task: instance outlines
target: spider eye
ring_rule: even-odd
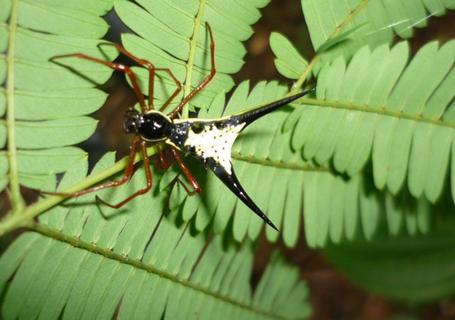
[[[202,132],[204,127],[203,126],[201,123],[194,123],[191,125],[191,129],[194,133],[198,134]]]

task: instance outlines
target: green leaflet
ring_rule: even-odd
[[[74,163],[81,159],[86,159],[87,157],[86,153],[81,149],[74,147],[65,147],[61,148],[57,148],[37,150],[20,150],[17,155],[18,165],[24,167],[23,173],[34,174],[38,175],[42,172],[61,173],[74,166]]]
[[[70,65],[70,70],[48,60],[57,55],[81,52],[94,56],[103,57],[96,46],[100,38],[107,32],[108,26],[101,17],[112,7],[112,1],[106,0],[94,1],[65,1],[64,4],[54,0],[4,0],[0,2],[1,20],[0,50],[5,52],[0,61],[0,78],[6,81],[6,87],[1,89],[0,108],[2,114],[6,114],[5,121],[0,132],[0,140],[3,146],[7,142],[7,152],[1,154],[2,160],[1,181],[9,181],[14,210],[16,204],[20,208],[21,199],[18,187],[22,185],[34,188],[51,190],[55,188],[55,179],[52,174],[63,172],[74,165],[75,160],[86,159],[85,153],[69,146],[85,140],[94,132],[96,123],[93,119],[83,116],[93,112],[99,108],[106,97],[105,93],[93,88],[94,84],[104,83],[111,74],[111,70],[102,66],[82,61],[59,61],[64,65]],[[109,47],[105,54],[111,58],[115,58],[115,50]],[[1,183],[2,190],[7,183]]]
[[[82,7],[83,3],[80,3],[80,6],[66,7],[57,6],[50,1],[41,2],[41,1],[21,0],[17,2],[17,23],[22,27],[49,33],[73,36],[99,38],[104,35],[108,27],[107,23],[98,17],[104,14],[106,10],[101,7],[91,7],[92,11],[88,11],[89,8]]]
[[[453,295],[455,288],[452,280],[454,276],[453,235],[453,219],[443,219],[429,234],[411,237],[405,235],[390,237],[383,233],[370,242],[361,241],[339,245],[331,245],[325,248],[324,252],[330,261],[356,283],[370,291],[408,303],[423,303],[437,300]]]
[[[244,318],[278,318],[283,319],[306,318],[311,312],[307,301],[308,289],[304,283],[298,281],[298,271],[275,255],[253,295],[249,284],[253,255],[252,246],[246,243],[240,247],[216,237],[208,244],[205,234],[193,235],[191,226],[185,223],[175,226],[174,217],[163,217],[163,206],[166,192],[160,192],[157,184],[149,195],[129,202],[125,209],[113,211],[94,205],[56,207],[40,217],[38,224],[18,238],[0,260],[0,286],[3,295],[2,315],[4,319],[39,317],[55,319],[61,315],[65,319],[102,317],[110,319],[117,310],[120,319],[143,316],[153,319],[164,317],[169,319],[186,318],[196,312],[201,319],[230,319],[234,313]],[[107,200],[124,198],[134,189],[142,187],[146,180],[142,169],[133,176],[128,188],[118,188],[113,191],[105,191],[100,195]],[[80,166],[67,172],[62,182],[63,189],[84,177],[85,173]],[[114,157],[110,154],[101,159],[94,170],[95,174],[112,165]],[[72,201],[80,204],[89,202],[93,194]],[[9,285],[4,285],[12,275]]]
[[[16,118],[23,120],[42,120],[58,118],[69,118],[94,113],[104,101],[107,95],[100,94],[99,90],[92,88],[82,88],[77,90],[69,89],[63,90],[38,92],[16,91],[15,99],[16,109]],[[39,104],[39,108],[35,107]]]
[[[97,122],[97,121],[89,117],[75,117],[71,119],[63,119],[33,122],[16,121],[17,143],[17,147],[25,149],[34,149],[58,147],[75,144],[85,140],[94,132]],[[65,131],[65,135],[55,135],[54,133],[60,131]]]
[[[308,65],[308,62],[303,58],[292,44],[282,35],[275,32],[270,35],[270,46],[273,52],[277,58],[275,60],[275,65],[279,73],[284,76],[290,79],[298,79]]]

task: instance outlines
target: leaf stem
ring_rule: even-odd
[[[302,98],[297,101],[302,104],[315,106],[332,108],[337,109],[342,109],[354,111],[358,111],[378,114],[402,119],[406,119],[422,123],[428,123],[444,127],[455,129],[455,122],[446,122],[442,119],[438,118],[426,118],[419,114],[416,115],[403,113],[402,111],[396,111],[388,109],[386,106],[370,106],[366,104],[362,105],[350,102],[346,102],[325,100],[321,100],[309,98]]]
[[[15,128],[15,103],[14,99],[15,87],[15,66],[14,62],[15,56],[15,39],[17,19],[17,11],[18,1],[14,0],[11,3],[11,12],[9,20],[8,52],[6,57],[7,65],[6,93],[7,101],[6,118],[8,159],[9,169],[9,185],[10,197],[12,209],[12,213],[16,214],[24,208],[25,204],[20,191],[18,172],[16,149]]]
[[[53,195],[45,198],[29,206],[22,211],[20,215],[14,215],[8,214],[4,219],[0,221],[0,236],[1,236],[17,228],[26,226],[33,218],[45,211],[66,200],[68,197],[61,195]],[[67,189],[61,192],[69,194],[83,190],[96,184],[120,172],[126,168],[127,164],[127,158],[125,157],[108,168],[96,174],[89,176],[84,180],[74,185]],[[155,148],[148,148],[148,153],[151,157],[155,152]],[[138,153],[134,161],[135,164],[142,160]]]
[[[332,34],[328,36],[327,41],[337,36],[343,29],[343,28],[347,26],[349,22],[353,20],[354,16],[358,13],[367,5],[369,0],[363,0],[351,11],[350,11],[346,18],[337,26]],[[322,54],[316,53],[316,54],[302,73],[302,75],[298,79],[293,85],[289,94],[290,95],[298,92],[314,67],[319,60]]]
[[[338,25],[333,33],[329,36],[327,40],[328,40],[335,37],[347,26],[349,22],[351,22],[356,15],[358,13],[368,4],[369,0],[362,0],[354,9],[350,11],[346,18],[347,19],[342,20],[344,21]]]
[[[249,163],[278,168],[289,170],[304,171],[327,172],[331,171],[327,167],[320,165],[316,165],[309,163],[291,163],[280,161],[276,161],[268,159],[263,159],[252,156],[246,156],[241,154],[237,152],[232,152],[232,157],[233,159]]]
[[[314,66],[317,62],[319,60],[319,56],[316,55],[307,66],[302,74],[299,78],[293,85],[289,94],[290,95],[294,94],[301,90],[302,89],[300,89],[305,81],[308,77],[308,76],[311,72]]]
[[[204,12],[205,4],[206,0],[200,0],[198,12],[195,18],[194,25],[194,29],[190,43],[190,48],[188,60],[186,64],[186,76],[184,88],[184,96],[186,96],[191,92],[192,74],[192,70],[193,70],[196,51],[197,45],[197,38],[201,22]],[[189,115],[189,110],[188,105],[182,110],[182,117],[186,119]]]

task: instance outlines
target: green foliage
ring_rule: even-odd
[[[158,320],[163,314],[167,320],[194,317],[202,319],[231,319],[234,314],[242,318],[269,318],[290,319],[307,317],[310,311],[307,300],[308,290],[306,285],[298,281],[298,271],[275,255],[253,294],[249,282],[253,259],[253,247],[248,242],[240,247],[228,240],[223,241],[219,236],[210,241],[205,233],[195,234],[191,224],[178,222],[180,217],[164,215],[163,200],[167,195],[156,187],[151,192],[155,197],[147,196],[130,201],[120,212],[86,204],[88,196],[72,200],[68,206],[59,206],[40,216],[39,221],[13,243],[0,261],[0,287],[4,297],[2,313],[4,319],[23,318],[57,319],[61,313],[63,319],[88,318],[98,317],[110,320],[117,311],[119,318],[144,317]],[[84,170],[69,170],[60,187],[65,188],[84,177]],[[130,191],[126,189],[104,191],[103,197],[108,200],[126,197]],[[94,174],[113,164],[114,160],[113,154],[108,154],[97,163]],[[129,185],[133,188],[141,188],[146,181],[142,170],[135,174]]]
[[[449,41],[443,45],[430,41],[411,57],[407,44],[402,41],[390,46],[395,37],[411,38],[413,27],[425,27],[430,16],[438,16],[455,7],[453,1],[323,1],[302,0],[302,6],[316,54],[304,71],[291,77],[298,80],[293,88],[298,88],[312,73],[317,75],[317,93],[315,99],[301,99],[302,106],[296,107],[282,127],[285,132],[292,132],[291,145],[303,158],[331,168],[333,172],[307,174],[305,178],[305,235],[310,245],[326,245],[326,252],[333,263],[359,284],[370,290],[398,299],[414,302],[429,301],[452,295],[455,290],[450,284],[452,266],[448,239],[451,231],[445,229],[442,235],[439,223],[433,231],[433,221],[453,211],[453,117],[455,41]],[[277,61],[284,61],[289,55],[284,43],[280,46],[274,45],[273,36],[270,41]],[[336,244],[342,236],[355,241],[331,245],[325,241],[329,238]],[[355,240],[360,225],[366,240]],[[285,77],[290,75],[277,64],[277,68]],[[315,183],[314,188],[308,188],[312,179]]]
[[[394,195],[389,192],[382,192],[375,189],[371,182],[365,175],[359,174],[348,179],[327,170],[310,170],[304,174],[304,200],[305,236],[309,245],[313,247],[323,247],[330,242],[341,243],[345,240],[354,240],[362,237],[369,240],[373,239],[377,231],[385,224],[391,236],[406,232],[410,235],[422,234],[430,231],[433,215],[446,212],[448,210],[433,206],[424,198],[415,199],[406,192]]]
[[[298,79],[308,66],[308,62],[301,56],[297,50],[288,39],[279,33],[273,32],[270,37],[270,46],[272,50],[277,56],[274,62],[276,67],[280,74],[290,79]]]
[[[371,242],[361,241],[329,246],[323,250],[329,260],[338,268],[344,272],[355,282],[373,292],[391,297],[395,299],[410,303],[419,303],[432,301],[454,295],[455,288],[453,280],[455,268],[454,263],[454,253],[453,248],[455,244],[453,239],[454,227],[453,221],[445,219],[427,235],[421,235],[414,237],[401,236],[397,237],[381,233]]]
[[[16,239],[0,259],[0,285],[2,300],[2,318],[108,318],[116,314],[121,318],[141,317],[156,318],[230,318],[235,315],[244,318],[306,318],[311,311],[307,301],[308,290],[305,284],[299,281],[298,271],[275,254],[253,294],[250,284],[254,247],[249,241],[240,246],[227,236],[211,237],[207,232],[197,233],[196,221],[183,218],[180,212],[167,210],[169,190],[159,190],[160,173],[154,173],[154,189],[142,198],[136,198],[119,211],[96,205],[93,194],[65,201],[65,205],[59,205],[64,199],[59,196],[47,197],[24,209],[20,205],[0,223],[0,235],[23,225],[29,229]],[[92,87],[103,82],[110,76],[111,70],[105,66],[74,58],[49,59],[58,55],[82,53],[102,59],[114,59],[116,50],[105,45],[102,52],[97,48],[98,38],[104,35],[108,25],[98,16],[105,14],[114,4],[110,1],[56,1],[0,0],[0,7],[10,13],[2,18],[8,35],[1,34],[0,43],[12,59],[2,59],[0,74],[4,74],[9,85],[3,90],[5,99],[0,99],[1,107],[7,115],[7,123],[0,132],[13,156],[0,158],[1,168],[10,187],[22,185],[49,190],[55,188],[55,173],[66,172],[58,185],[58,191],[70,192],[80,190],[106,179],[116,179],[125,165],[124,159],[114,164],[113,154],[106,155],[87,178],[86,154],[71,145],[84,140],[93,132],[96,121],[84,116],[99,108],[106,95]],[[213,30],[216,44],[217,75],[209,87],[192,102],[200,108],[210,103],[214,95],[233,86],[230,75],[240,69],[245,50],[241,43],[253,33],[250,25],[260,18],[259,10],[269,1],[236,2],[226,11],[222,1],[136,1],[140,5],[122,0],[115,2],[115,9],[121,18],[137,35],[123,35],[123,44],[136,55],[151,60],[159,67],[170,68],[182,83],[185,95],[209,73],[208,36],[203,22],[208,21]],[[140,167],[126,187],[96,193],[108,202],[117,202],[145,185],[144,170]],[[160,72],[155,104],[160,105],[174,88],[174,83]],[[147,87],[148,79],[144,69],[137,69],[143,88]],[[20,203],[19,192],[12,203]],[[31,220],[39,214],[38,223]],[[13,171],[17,161],[19,170]],[[14,182],[14,174],[20,177]],[[233,27],[235,36],[229,32]]]
[[[455,1],[451,0],[440,1],[424,0],[379,1],[363,0],[342,1],[334,0],[319,1],[315,0],[301,0],[302,9],[314,49],[318,51],[321,47],[334,38],[353,29],[357,30],[349,36],[349,40],[323,54],[323,60],[328,61],[333,60],[341,55],[348,59],[361,48],[366,45],[373,49],[383,44],[391,44],[395,36],[405,39],[412,38],[414,28],[422,28],[427,26],[429,18],[433,16],[440,16],[446,13],[448,9],[455,9]]]
[[[395,194],[402,190],[406,177],[410,193],[417,199],[424,194],[431,202],[435,202],[441,195],[447,173],[453,138],[453,110],[452,106],[454,73],[451,67],[455,60],[455,41],[451,41],[440,48],[433,42],[423,47],[408,64],[409,51],[406,43],[400,43],[390,49],[386,44],[371,52],[365,47],[357,52],[347,66],[342,57],[322,68],[318,77],[317,98],[323,102],[297,109],[292,116],[296,124],[293,130],[292,146],[296,149],[301,149],[304,158],[313,159],[322,163],[333,157],[334,168],[351,176],[363,170],[371,155],[375,184],[378,189],[386,188]],[[320,124],[311,127],[312,122]]]
[[[382,222],[386,223],[390,234],[398,234],[404,229],[412,235],[427,232],[431,227],[432,215],[453,210],[453,205],[444,195],[452,149],[453,113],[453,65],[455,57],[455,42],[451,41],[440,47],[434,42],[426,44],[411,60],[407,43],[401,42],[391,48],[378,37],[372,42],[363,36],[377,21],[365,21],[365,13],[379,3],[362,1],[350,9],[350,13],[332,29],[327,26],[335,23],[328,7],[307,19],[313,43],[320,37],[325,37],[325,44],[314,47],[319,50],[306,69],[291,77],[302,83],[319,60],[316,98],[301,99],[302,105],[296,108],[283,125],[284,132],[292,131],[291,142],[293,150],[300,151],[302,158],[348,176],[338,176],[328,172],[307,173],[304,183],[305,191],[305,235],[310,245],[322,246],[329,239],[338,244],[343,238],[354,239],[360,229],[366,239],[371,239]],[[300,70],[299,61],[304,61],[303,57],[289,61],[289,42],[276,34],[269,40],[276,56],[277,68],[284,76],[289,76],[288,69],[282,70],[283,61],[295,70]],[[302,1],[306,16],[312,13],[312,6],[335,6],[334,10],[344,3],[331,1],[318,2]],[[417,3],[407,11],[399,11],[408,18],[400,20],[402,25],[416,20],[414,9],[422,7]],[[436,8],[427,3],[428,10],[435,16]],[[380,32],[390,34],[390,40],[398,25],[394,29]],[[394,5],[399,6],[405,3],[396,2],[384,6]],[[370,179],[372,165],[374,186]],[[357,46],[362,49],[348,53]],[[400,32],[401,36],[413,34]],[[448,1],[446,7],[453,8]],[[346,63],[346,56],[352,59]],[[370,34],[380,34],[370,30]],[[427,25],[422,21],[419,26]]]
[[[114,163],[112,154],[101,160],[93,174],[86,178],[86,154],[71,146],[88,138],[97,123],[86,115],[98,109],[106,95],[92,88],[110,77],[111,69],[88,61],[67,58],[52,62],[48,60],[57,55],[80,52],[103,59],[114,59],[115,51],[107,45],[104,55],[96,46],[108,27],[101,18],[113,5],[113,1],[0,0],[0,51],[0,79],[7,81],[0,93],[0,111],[7,116],[0,126],[0,142],[7,148],[0,156],[1,189],[9,185],[13,209],[0,224],[0,235],[21,226],[29,227],[0,260],[0,278],[4,295],[2,312],[5,318],[32,317],[57,318],[63,309],[63,317],[112,316],[119,304],[119,317],[154,313],[153,317],[182,317],[197,309],[201,311],[190,316],[205,318],[233,313],[246,317],[307,317],[306,286],[298,283],[296,271],[276,257],[253,295],[248,284],[253,249],[247,241],[238,249],[225,230],[231,230],[234,240],[257,239],[263,223],[216,179],[197,164],[189,162],[204,192],[189,198],[180,186],[172,183],[177,173],[169,169],[164,175],[154,174],[154,190],[117,211],[94,205],[94,193],[59,205],[63,197],[47,197],[24,209],[19,185],[50,190],[56,186],[55,173],[67,172],[59,186],[60,191],[77,191],[114,177],[125,167],[125,160]],[[355,243],[326,249],[332,260],[369,289],[404,300],[421,301],[438,298],[454,291],[452,287],[437,284],[450,276],[450,271],[427,281],[427,295],[418,295],[411,292],[420,275],[419,269],[403,280],[392,277],[393,238],[376,251],[380,263],[371,265],[367,241],[358,249],[359,238],[372,239],[399,235],[397,251],[402,256],[412,242],[402,230],[422,241],[411,248],[418,256],[429,238],[440,231],[430,231],[435,215],[453,210],[453,203],[447,204],[446,195],[455,189],[445,188],[449,167],[453,166],[453,99],[455,42],[427,44],[412,57],[405,42],[392,43],[397,36],[405,40],[413,36],[413,27],[426,27],[428,17],[441,15],[455,7],[454,1],[302,0],[302,7],[316,54],[310,61],[301,56],[293,44],[275,32],[270,41],[278,71],[295,82],[291,91],[300,90],[313,75],[317,77],[316,97],[307,97],[249,126],[233,148],[234,169],[248,193],[279,227],[285,245],[294,246],[299,238],[301,217],[305,219],[305,236],[312,247],[351,240]],[[184,88],[169,109],[200,83],[210,70],[208,24],[213,28],[217,74],[212,82],[190,102],[191,110],[200,109],[199,116],[208,118],[231,114],[284,96],[288,90],[274,82],[261,82],[250,91],[247,81],[237,87],[225,108],[225,94],[235,85],[231,76],[241,68],[246,51],[242,43],[252,35],[252,28],[267,0],[244,1],[233,0],[228,7],[223,0],[180,1],[116,0],[115,9],[122,21],[135,33],[122,35],[122,45],[139,57],[147,59],[160,68],[170,68]],[[143,168],[137,171],[128,186],[96,194],[109,202],[117,202],[145,185]],[[156,106],[161,105],[176,87],[169,75],[159,71],[154,96]],[[424,264],[432,269],[451,267],[449,254]],[[148,72],[143,68],[135,68],[143,93],[148,94]],[[266,227],[266,238],[275,242],[280,234]],[[206,240],[210,228],[225,235]],[[405,268],[411,269],[416,260],[402,261]],[[351,261],[371,271],[362,273]],[[452,167],[451,185],[455,183],[455,172]],[[44,212],[35,224],[31,219]]]

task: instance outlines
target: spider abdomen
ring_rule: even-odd
[[[180,138],[183,140],[179,143],[182,150],[187,152],[206,163],[211,159],[211,160],[225,168],[227,172],[231,173],[231,152],[232,146],[239,133],[242,129],[244,124],[233,125],[225,122],[215,121],[187,120],[186,134]],[[177,127],[182,125],[181,122]]]

